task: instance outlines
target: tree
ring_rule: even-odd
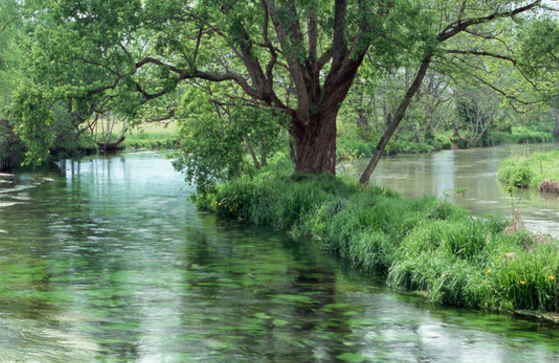
[[[522,35],[522,44],[521,51],[523,64],[522,68],[531,75],[534,80],[532,84],[533,88],[543,102],[548,105],[553,116],[554,120],[554,134],[559,140],[559,58],[557,52],[559,48],[559,25],[556,18],[550,16],[546,16],[534,22],[532,26],[525,31]]]
[[[453,44],[448,41],[458,36],[464,37],[471,36],[483,39],[498,40],[496,36],[492,35],[493,31],[489,29],[489,35],[484,34],[483,27],[504,19],[510,19],[517,15],[537,8],[541,5],[540,1],[528,3],[515,2],[505,4],[509,8],[503,12],[502,3],[492,4],[486,9],[479,8],[470,15],[468,1],[462,1],[460,6],[452,13],[453,8],[449,9],[451,16],[448,12],[444,22],[448,25],[440,25],[440,30],[436,36],[436,43],[432,50],[426,51],[412,83],[407,90],[384,134],[377,145],[374,155],[360,178],[360,184],[367,184],[382,155],[384,149],[397,129],[404,117],[413,97],[420,88],[427,72],[433,62],[438,61],[443,62],[453,62],[444,56],[451,54],[461,54],[499,58],[512,59],[510,56],[479,51],[475,49],[449,49]],[[474,42],[464,42],[469,44]]]
[[[379,68],[397,68],[403,64],[417,67],[409,87],[404,94],[375,150],[375,154],[361,178],[361,183],[367,183],[387,144],[403,119],[412,100],[432,64],[446,55],[446,43],[458,36],[467,36],[486,26],[539,8],[541,1],[496,1],[472,2],[464,0],[419,2],[408,0],[251,0],[203,0],[197,1],[173,0],[62,0],[55,2],[45,0],[42,11],[35,12],[34,55],[35,59],[34,80],[52,87],[54,100],[71,99],[71,111],[79,121],[108,108],[134,117],[149,101],[172,96],[179,84],[202,80],[212,82],[233,82],[241,92],[229,96],[252,107],[274,109],[289,118],[287,129],[293,139],[295,170],[304,173],[335,172],[336,158],[336,122],[338,113],[366,57]]]
[[[0,172],[13,170],[15,166],[23,161],[23,155],[24,151],[20,140],[14,133],[13,126],[8,119],[8,110],[12,103],[12,92],[18,85],[20,73],[19,70],[19,64],[22,58],[21,50],[17,45],[18,41],[21,37],[21,21],[22,16],[20,10],[16,1],[4,0],[0,9]]]
[[[203,193],[214,183],[215,179],[226,180],[236,177],[251,170],[250,165],[254,168],[258,169],[267,164],[267,158],[278,150],[283,140],[281,136],[281,127],[276,121],[285,115],[272,110],[256,108],[228,101],[226,96],[230,90],[210,82],[203,82],[200,88],[192,88],[184,94],[184,107],[180,107],[178,111],[178,120],[181,132],[181,155],[174,163],[176,168],[184,172],[188,181],[196,184],[197,191]]]

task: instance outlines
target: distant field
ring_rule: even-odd
[[[147,123],[134,128],[129,129],[126,134],[126,138],[123,144],[126,149],[135,148],[135,149],[142,148],[154,149],[165,148],[176,148],[178,145],[178,137],[179,133],[178,128],[175,122],[171,122],[166,124],[160,123]],[[118,138],[121,134],[123,123],[118,123],[113,127],[112,134],[114,139]],[[100,126],[97,131],[100,132]]]

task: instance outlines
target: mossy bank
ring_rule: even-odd
[[[328,175],[302,175],[289,173],[289,162],[281,158],[275,160],[270,167],[252,176],[246,176],[220,185],[197,200],[199,208],[216,211],[221,216],[241,219],[251,223],[289,230],[296,236],[310,236],[325,249],[331,251],[352,262],[358,269],[383,276],[390,286],[411,291],[420,291],[432,301],[457,305],[504,311],[525,310],[556,313],[559,309],[559,246],[556,241],[522,231],[514,233],[506,233],[507,221],[496,217],[476,219],[461,207],[428,197],[408,201],[391,190],[374,187],[361,188],[352,181]]]

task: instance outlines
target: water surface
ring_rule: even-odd
[[[526,228],[532,231],[547,234],[559,238],[559,200],[557,196],[543,195],[536,191],[522,190],[511,196],[497,180],[497,171],[500,163],[504,158],[516,155],[527,155],[534,152],[559,149],[559,144],[538,144],[534,145],[508,145],[486,148],[478,148],[463,150],[448,150],[432,153],[383,158],[371,178],[380,185],[394,189],[403,195],[411,198],[426,195],[432,195],[444,199],[452,200],[464,206],[476,216],[483,216],[487,214],[494,214],[510,218],[515,210],[519,207]],[[353,168],[345,169],[352,174],[364,169],[368,160],[359,160]],[[454,191],[466,190],[456,195]]]
[[[161,155],[150,152],[65,163],[61,173],[0,176],[0,362],[252,362],[520,362],[541,363],[559,361],[559,331],[536,323],[513,319],[508,316],[442,307],[386,289],[371,277],[363,277],[346,264],[322,252],[310,241],[294,241],[281,232],[244,226],[234,222],[218,221],[211,215],[198,213],[188,199],[192,191]]]

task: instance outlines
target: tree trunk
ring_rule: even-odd
[[[266,146],[264,142],[261,143],[261,148],[260,152],[261,156],[261,165],[264,167],[268,166],[267,165],[267,159],[266,152],[267,154]]]
[[[555,121],[554,130],[553,132],[557,140],[558,138],[559,140],[559,108],[554,107],[553,110]]]
[[[254,165],[256,169],[260,169],[261,167],[261,166],[257,158],[253,148],[251,144],[247,142],[247,147],[252,158]]]
[[[358,115],[357,124],[357,126],[362,126],[364,127],[366,131],[370,131],[370,126],[369,121],[364,108],[358,107],[356,110]]]
[[[96,141],[99,150],[101,153],[112,152],[123,149],[122,143],[123,143],[125,139],[125,137],[123,134],[117,141],[113,142],[110,142],[107,138],[107,141],[103,142]]]
[[[431,54],[427,54],[424,58],[413,82],[409,89],[408,89],[397,110],[393,118],[390,122],[384,134],[376,146],[374,154],[360,178],[359,183],[363,185],[367,185],[373,172],[378,164],[386,146],[397,129],[404,117],[407,109],[413,97],[419,89],[422,83],[431,61]]]
[[[311,118],[309,124],[305,125],[295,118],[293,121],[292,136],[294,137],[295,151],[295,172],[310,173],[316,173],[329,172],[335,175],[336,155],[336,111],[324,112]]]

